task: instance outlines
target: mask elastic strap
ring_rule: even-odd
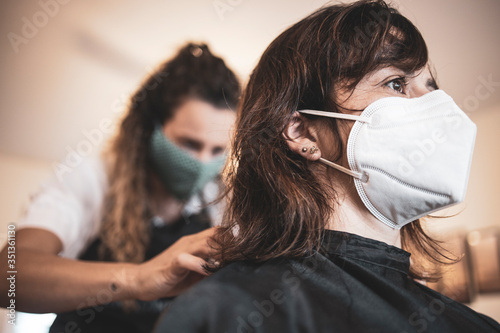
[[[299,113],[309,114],[312,115],[328,117],[333,118],[343,119],[357,121],[368,123],[371,123],[371,118],[348,114],[333,112],[328,112],[324,111],[314,110],[304,109],[306,110],[298,110]]]
[[[368,178],[368,177],[367,173],[363,172],[356,172],[354,171],[332,162],[323,158],[319,158],[319,161],[324,164],[347,174],[363,182],[367,182]]]
[[[355,115],[339,113],[330,112],[314,110],[298,110],[299,113],[303,113],[312,115],[343,119],[363,122],[368,123],[372,122],[370,118],[363,117]],[[368,175],[364,172],[357,172],[334,163],[330,161],[323,158],[319,158],[320,162],[326,165],[336,169],[364,182],[368,181]]]

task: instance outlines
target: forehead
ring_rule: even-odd
[[[180,138],[194,140],[202,142],[208,145],[226,145],[229,139],[230,131],[235,119],[235,112],[229,109],[219,109],[208,103],[200,100],[190,99],[181,104],[174,113],[174,115],[164,126],[164,131],[167,136],[175,141]]]

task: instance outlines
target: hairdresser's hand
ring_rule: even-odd
[[[170,247],[152,259],[142,264],[135,266],[131,275],[132,282],[132,297],[136,299],[145,300],[150,300],[177,295],[209,274],[202,267],[206,263],[205,259],[210,258],[213,250],[208,244],[215,231],[215,228],[211,228],[199,233],[182,237]]]

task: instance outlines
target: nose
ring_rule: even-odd
[[[195,154],[195,157],[202,162],[205,163],[209,162],[213,157],[210,149],[206,148],[203,149]]]
[[[421,85],[419,84],[414,87],[413,88],[410,93],[410,98],[413,98],[420,97],[432,91],[432,89],[431,89],[425,85]]]
[[[419,74],[414,78],[409,86],[409,97],[412,98],[420,97],[434,90],[435,90],[436,86],[435,82],[431,74],[426,70],[425,70]]]

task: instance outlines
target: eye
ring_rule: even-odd
[[[406,78],[401,77],[399,78],[397,78],[386,83],[386,86],[395,91],[401,94],[405,94],[406,87],[407,83],[405,79]]]
[[[180,141],[179,145],[183,148],[190,151],[198,151],[202,149],[201,144],[195,140],[185,138],[185,139],[180,140]]]
[[[224,148],[220,147],[215,147],[217,148],[213,148],[212,152],[212,156],[216,156],[220,155],[224,153]]]

